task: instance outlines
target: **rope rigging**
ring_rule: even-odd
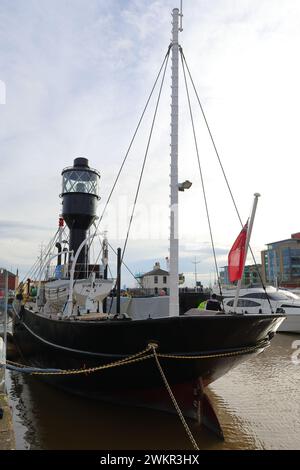
[[[163,69],[165,70],[163,76],[165,76],[166,69],[171,49],[171,45],[169,45],[168,49],[165,56],[155,80],[139,120],[133,135],[118,172],[104,207],[100,217],[98,221],[97,226],[95,223],[95,230],[94,235],[91,240],[90,245],[92,244],[103,218],[116,186],[128,157],[129,154],[142,122],[151,99],[154,92],[160,76]],[[124,253],[127,243],[131,224],[133,215],[133,213],[130,221],[126,239],[122,253],[121,264],[123,264],[136,281],[141,285],[141,283],[132,272],[125,263],[123,259],[124,257]],[[93,272],[98,261],[100,256],[100,252],[92,269],[92,273]],[[148,149],[147,150],[144,160],[142,171],[142,173],[145,165],[145,161],[147,157]],[[109,243],[109,245],[116,255],[116,252]],[[159,95],[160,97],[162,85],[160,89]],[[149,148],[150,141],[148,141],[148,146]],[[139,191],[140,182],[138,186],[138,191]],[[136,200],[134,206],[133,212],[134,211],[136,202]],[[137,199],[138,192],[137,193],[136,197]]]
[[[144,107],[137,125],[129,145],[110,192],[97,225],[95,223],[95,231],[90,243],[89,244],[90,247],[96,235],[107,208],[112,196],[121,174],[137,134],[149,105],[159,79],[163,69],[163,84],[171,48],[171,44],[169,46],[162,63]],[[36,261],[24,277],[22,281],[23,282],[27,279],[29,275],[32,277],[39,272],[41,260],[39,256]],[[123,251],[122,259],[121,262],[135,279],[140,283],[140,282],[128,267],[123,261],[124,253],[127,243],[131,224],[133,216],[132,214]],[[47,246],[45,251],[44,260],[48,257],[56,240],[59,230],[57,229],[56,233]],[[152,134],[159,101],[158,99],[155,112],[155,116],[153,120],[149,139],[143,164],[142,173],[145,165]],[[140,179],[134,205],[133,214],[134,211],[141,182],[141,176]],[[100,252],[94,265],[91,271],[93,273],[100,256],[102,252]],[[162,87],[162,83],[159,92],[159,98],[160,98]],[[115,254],[115,250],[110,246]],[[74,278],[74,283],[77,281]]]
[[[39,273],[42,261],[41,257],[42,253],[41,254],[41,255],[37,257],[36,261],[23,278],[20,284],[25,282],[24,281],[27,279],[33,277]],[[54,245],[56,241],[57,236],[59,232],[59,229],[57,229],[54,236],[51,238],[48,244],[45,248],[44,253],[45,253],[44,258],[45,259],[49,256]]]
[[[165,65],[159,91],[155,109],[153,117],[150,131],[148,139],[145,153],[142,166],[138,183],[134,201],[132,211],[126,236],[122,252],[121,262],[122,262],[125,252],[131,227],[134,215],[138,197],[142,180],[146,162],[148,154],[152,136],[155,123],[162,90],[165,79],[166,71],[168,63],[169,55],[169,48],[165,64]]]
[[[187,81],[185,69],[182,54],[181,55],[181,60],[183,71],[185,85],[187,96],[189,110],[191,121],[196,152],[199,170],[200,176],[203,195],[206,212],[211,242],[214,260],[215,268],[217,276],[218,282],[221,297],[222,299],[222,292],[218,269],[214,242],[210,218],[206,193],[202,169],[201,165],[197,138],[195,128],[193,113],[192,111],[189,91]],[[223,309],[224,311],[224,304],[223,306]],[[222,300],[222,304],[223,304],[223,299]]]
[[[95,231],[89,245],[91,245],[96,235],[118,182],[131,149],[139,130],[160,77],[162,76],[154,113],[138,182],[130,218],[121,257],[121,262],[137,282],[141,285],[140,281],[131,271],[124,261],[124,257],[135,212],[149,150],[164,82],[172,44],[170,44],[164,58],[157,75],[132,137],[105,204],[101,215],[95,227]],[[239,213],[236,202],[221,160],[216,144],[203,107],[182,48],[180,45],[179,49],[190,116],[194,141],[200,176],[205,208],[212,248],[216,275],[223,306],[224,310],[222,290],[216,256],[215,246],[212,232],[212,228],[202,168],[201,165],[197,138],[189,88],[188,83],[188,77],[192,86],[210,138],[228,190],[241,226],[243,226],[242,220]],[[268,294],[257,265],[251,246],[248,247],[251,254],[262,286],[266,295],[272,314],[273,311]],[[59,231],[57,231],[45,250],[44,259],[48,258]],[[33,271],[35,273],[39,272],[40,257],[36,262],[27,275]],[[100,250],[91,272],[93,272],[101,254]],[[116,250],[109,244],[115,254]]]
[[[127,270],[132,277],[142,286],[141,282],[140,282],[139,278],[137,278],[125,262],[123,259],[121,262]],[[107,239],[107,243],[115,255],[117,255],[117,252],[109,242]],[[100,250],[100,251],[97,258],[95,262],[96,265],[98,261],[102,252],[102,250]],[[102,245],[102,241],[100,236],[98,233],[98,237],[101,245]],[[111,269],[109,268],[108,268],[109,270]],[[111,274],[111,271],[110,272]],[[112,278],[112,275],[111,276]]]
[[[133,206],[123,247],[121,259],[121,264],[123,264],[136,281],[141,285],[140,281],[132,272],[124,262],[124,256],[126,249],[133,219],[139,194],[143,176],[148,155],[156,118],[161,96],[162,90],[164,83],[171,47],[170,45],[164,59],[149,96],[130,143],[116,178],[96,227],[95,234],[90,243],[92,243],[105,213],[107,207],[120,176],[123,168],[128,156],[137,133],[140,126],[153,93],[162,71],[163,69],[162,79],[160,84],[159,91],[153,116],[150,130],[139,179],[133,204]],[[115,254],[116,252],[109,243],[109,245]],[[96,263],[98,260],[100,255],[98,255]]]
[[[241,217],[238,210],[237,205],[221,160],[216,144],[200,99],[193,79],[184,54],[183,50],[181,46],[179,46],[184,77],[185,84],[188,97],[189,106],[191,115],[191,108],[187,83],[185,70],[185,66],[191,83],[198,103],[205,123],[217,158],[224,178],[231,198],[237,215],[240,223],[243,228],[243,225]],[[261,275],[259,271],[257,263],[252,249],[249,244],[249,250],[256,268],[257,273],[259,277],[261,284],[266,295],[271,312],[273,313],[273,311],[269,297]],[[221,285],[220,283],[218,270],[216,265],[216,270],[219,288],[221,297],[222,297]],[[195,141],[197,156],[199,164],[200,166],[198,148],[196,141]],[[195,140],[195,132],[193,120],[192,115],[191,116],[194,136]],[[213,248],[215,263],[216,264],[214,245]],[[201,170],[199,166],[201,176],[202,181],[202,174]],[[211,232],[210,224],[209,222],[209,229]]]
[[[108,197],[103,210],[96,227],[96,231],[97,231],[103,218],[116,186],[130,151],[143,119],[155,89],[160,76],[165,64],[169,57],[170,51],[170,45],[165,56],[162,64],[156,77],[155,81],[148,98],[139,120],[130,143],[123,160],[120,168],[114,182]],[[91,242],[92,244],[93,237]]]
[[[131,214],[123,248],[121,258],[121,266],[123,263],[124,255],[125,253],[131,228],[136,207],[141,185],[145,167],[148,155],[156,118],[161,96],[162,90],[164,84],[165,78],[168,62],[169,57],[170,47],[169,47],[164,63],[164,68],[161,82],[157,99],[152,121],[148,139],[143,161],[138,183],[134,200]],[[132,274],[128,267],[127,268]],[[137,280],[135,276],[133,277]],[[117,284],[118,279],[116,279]],[[140,281],[138,281],[140,284],[141,285]]]
[[[222,290],[216,256],[215,246],[213,236],[204,181],[203,173],[201,165],[197,138],[195,128],[194,118],[192,110],[189,88],[188,87],[186,69],[193,88],[213,146],[223,175],[240,223],[243,226],[241,218],[227,177],[211,130],[202,105],[193,79],[181,46],[179,46],[180,53],[188,104],[191,121],[194,140],[201,182],[207,219],[209,230],[219,290],[222,301],[223,308],[224,310]],[[121,262],[136,281],[140,282],[124,262],[124,256],[137,203],[151,140],[165,76],[171,47],[170,45],[164,59],[143,111],[117,175],[103,210],[96,227],[95,235],[104,215],[120,176],[132,146],[146,111],[149,103],[163,69],[163,74],[160,87],[148,140],[135,196],[126,236],[122,252]],[[259,272],[255,258],[251,247],[249,247],[252,257],[271,309],[272,309],[263,281]],[[116,252],[110,244],[108,244],[115,254]],[[99,259],[100,253],[96,259]]]

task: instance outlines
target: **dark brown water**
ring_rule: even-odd
[[[64,393],[29,376],[11,373],[9,377],[10,400],[13,407],[17,445],[17,449],[93,449],[104,450],[125,449],[129,450],[140,449],[146,450],[157,449],[192,449],[179,418],[168,414],[141,409],[119,407],[86,400]],[[209,393],[222,425],[226,439],[222,443],[208,431],[200,430],[194,423],[188,422],[200,449],[300,449],[300,364],[294,364],[291,358],[293,341],[298,340],[300,345],[300,335],[279,334],[272,340],[272,346],[262,354],[246,362],[213,384]]]

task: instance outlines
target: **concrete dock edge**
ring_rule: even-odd
[[[11,409],[8,402],[8,396],[4,393],[0,392],[0,412],[3,411],[2,419],[0,416],[0,450],[15,450],[15,436],[14,431],[12,414]]]

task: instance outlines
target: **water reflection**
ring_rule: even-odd
[[[15,422],[17,449],[97,449],[101,450],[128,449],[192,449],[178,417],[150,410],[120,407],[92,401],[86,401],[82,398],[70,395],[55,389],[32,377],[12,373],[8,379]],[[201,449],[300,449],[300,391],[299,387],[300,367],[292,363],[291,358],[292,351],[291,346],[293,340],[300,339],[298,335],[279,334],[272,342],[272,346],[261,355],[246,362],[212,385],[209,393],[219,417],[225,434],[225,442],[220,442],[209,432],[198,428],[194,423],[190,423],[194,435]]]
[[[293,341],[299,339],[299,335],[279,334],[272,340],[272,346],[262,354],[244,363],[238,368],[214,384],[210,387],[215,394],[215,400],[220,418],[222,422],[228,448],[246,448],[262,449],[300,449],[300,366],[294,365],[291,359]],[[233,417],[238,419],[237,427],[233,426],[231,421]],[[239,437],[241,430],[243,437],[242,441]],[[247,442],[251,436],[251,441]]]

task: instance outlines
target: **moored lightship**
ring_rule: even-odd
[[[69,229],[69,247],[62,249],[61,231],[52,243],[58,247],[58,254],[49,253],[39,272],[37,300],[21,306],[20,299],[15,302],[15,314],[14,334],[16,342],[27,364],[45,370],[41,374],[44,380],[70,392],[90,397],[120,403],[154,407],[169,411],[173,408],[160,371],[157,366],[157,359],[184,414],[197,418],[202,414],[202,420],[221,433],[217,420],[207,400],[204,390],[207,385],[217,379],[244,360],[263,351],[268,345],[284,317],[280,315],[242,315],[219,313],[192,309],[179,316],[178,293],[178,241],[175,237],[176,226],[171,214],[170,257],[170,316],[142,318],[121,315],[119,310],[115,316],[103,310],[103,302],[110,293],[114,281],[101,275],[101,269],[88,263],[88,244],[96,234],[87,235],[96,217],[96,208],[99,197],[99,172],[90,168],[85,158],[76,158],[73,166],[63,170],[63,208],[62,215]],[[178,26],[179,10],[173,9],[172,69],[172,129],[171,204],[177,204],[179,187],[177,174],[178,138],[177,132],[178,118]],[[42,279],[51,259],[57,259],[56,278]],[[141,315],[147,304],[140,303]]]
[[[197,418],[200,409],[204,412],[209,406],[204,391],[205,387],[245,359],[264,350],[284,317],[279,315],[239,315],[190,310],[183,315],[139,320],[103,313],[102,301],[109,293],[114,281],[100,278],[100,270],[90,273],[86,254],[79,251],[87,244],[86,232],[95,215],[93,201],[98,198],[98,193],[92,194],[92,204],[90,194],[81,185],[89,168],[86,159],[75,160],[73,168],[68,169],[68,186],[64,170],[63,214],[70,227],[69,261],[61,267],[58,253],[56,270],[66,274],[59,279],[49,280],[40,285],[35,304],[29,301],[23,306],[17,301],[15,305],[16,313],[14,329],[15,340],[27,364],[44,369],[54,369],[66,371],[82,371],[101,367],[93,373],[61,374],[42,375],[43,379],[72,393],[114,402],[154,407],[165,410],[172,410],[172,406],[153,358],[147,356],[151,349],[151,343],[156,345],[163,369],[185,414]],[[101,366],[125,360],[137,354],[138,361],[102,370]],[[204,399],[207,407],[199,406]]]

